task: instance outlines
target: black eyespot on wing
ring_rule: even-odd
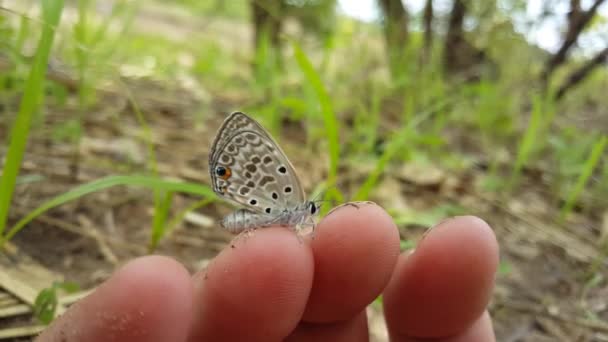
[[[216,166],[215,173],[216,175],[221,177],[225,175],[226,173],[226,168],[222,166],[218,166],[217,168]]]
[[[215,169],[215,172],[216,176],[217,176],[224,180],[228,180],[232,175],[231,169],[228,167],[221,166],[217,166]]]
[[[284,192],[286,193],[290,193],[292,190],[293,189],[289,186],[288,186],[284,188]]]
[[[249,202],[250,205],[257,205],[257,200],[255,199],[251,199]]]
[[[271,213],[271,208],[266,208],[265,211],[268,215],[269,214]]]
[[[278,194],[275,192],[272,193],[272,198],[276,200],[277,198],[278,200]]]
[[[279,173],[284,174],[288,171],[287,170],[285,166],[280,166],[277,170]]]

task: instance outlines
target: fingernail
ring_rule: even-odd
[[[327,213],[326,217],[328,216],[339,209],[346,207],[353,207],[357,209],[364,205],[373,205],[377,206],[378,205],[374,202],[370,201],[354,201],[350,202],[347,202],[340,205],[334,208]]]

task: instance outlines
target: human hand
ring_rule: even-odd
[[[490,318],[485,309],[490,298],[498,262],[498,247],[494,234],[485,222],[475,217],[458,217],[443,222],[429,231],[413,253],[399,254],[399,237],[397,229],[389,215],[375,204],[360,203],[356,207],[348,205],[338,208],[319,223],[313,240],[302,243],[287,229],[275,227],[256,230],[251,236],[237,239],[233,248],[227,247],[203,270],[191,277],[182,265],[167,257],[149,256],[136,259],[120,269],[93,293],[74,305],[39,336],[38,341],[258,341],[317,341],[368,341],[366,306],[382,293],[389,337],[394,341],[416,341],[423,338],[427,341],[495,341]]]

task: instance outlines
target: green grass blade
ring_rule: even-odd
[[[608,136],[602,136],[593,146],[590,154],[583,167],[582,172],[578,178],[573,189],[570,193],[560,213],[561,219],[564,219],[571,211],[580,194],[584,189],[595,168],[599,162],[608,142]]]
[[[296,60],[307,81],[314,90],[321,109],[321,113],[324,123],[329,152],[330,162],[328,173],[328,183],[336,185],[339,157],[340,157],[339,126],[338,121],[335,115],[330,97],[319,75],[314,68],[311,62],[299,45],[294,42],[293,46]],[[342,201],[341,195],[336,188],[332,188],[328,193],[328,197],[333,196],[338,196],[333,198]]]
[[[518,180],[522,170],[527,163],[529,159],[536,147],[536,143],[539,139],[540,130],[541,130],[544,107],[543,99],[536,97],[533,102],[533,106],[530,121],[519,146],[516,159],[510,180],[506,189],[512,190]]]
[[[353,201],[362,201],[368,199],[371,192],[377,183],[379,178],[383,173],[387,165],[404,144],[407,140],[409,133],[404,131],[396,136],[386,148],[384,152],[377,161],[374,169],[368,176],[352,198]]]
[[[170,210],[174,192],[167,192],[155,191],[159,194],[154,196],[156,198],[160,198],[160,202],[155,203],[155,210],[153,222],[151,238],[149,246],[149,251],[153,251],[157,246],[161,238],[165,235],[167,219]]]
[[[63,0],[48,0],[42,2],[44,26],[30,73],[26,82],[18,114],[11,129],[9,147],[6,156],[6,160],[0,181],[0,239],[4,232],[15,184],[28,139],[31,121],[41,102],[43,94],[44,77],[46,72],[50,52],[53,42],[56,28],[60,20],[63,4]]]
[[[89,43],[89,31],[88,12],[90,4],[90,0],[78,0],[78,19],[73,28],[74,34],[74,39],[76,43],[75,53],[79,86],[78,85],[79,107],[80,112],[77,119],[79,128],[82,125],[82,120],[85,114],[87,105],[89,104],[90,95],[92,91],[90,85],[89,75],[90,73],[88,69],[90,56],[92,47]],[[79,129],[76,139],[78,146],[80,141],[82,130]]]
[[[42,204],[16,223],[5,236],[0,241],[0,247],[5,242],[9,240],[25,226],[34,219],[45,212],[53,208],[91,193],[119,185],[136,186],[148,188],[158,191],[187,193],[202,196],[208,198],[216,198],[215,194],[211,188],[199,184],[167,180],[156,177],[134,175],[128,176],[110,176],[85,184],[76,187],[47,201]]]
[[[179,212],[167,223],[166,228],[167,231],[171,231],[177,227],[184,219],[187,214],[197,209],[205,206],[213,202],[216,198],[206,198],[192,204],[186,208]]]
[[[367,200],[374,187],[377,183],[379,178],[383,173],[388,164],[403,148],[414,132],[414,130],[418,125],[449,104],[453,102],[450,98],[438,104],[433,108],[417,115],[413,119],[408,121],[406,125],[390,139],[384,151],[376,163],[375,167],[355,194],[352,199],[355,201]]]
[[[31,34],[30,30],[29,29],[29,22],[30,24],[29,18],[28,18],[24,15],[23,14],[20,18],[20,22],[19,29],[17,33],[14,45],[14,51],[17,53],[21,53],[26,40],[29,34]]]
[[[146,120],[139,106],[128,85],[119,79],[115,79],[120,84],[129,103],[135,115],[137,122],[141,126],[143,135],[142,140],[146,145],[148,152],[148,158],[146,167],[147,167],[149,171],[156,175],[158,174],[158,165],[152,135],[152,130],[150,126]]]
[[[124,82],[120,82],[124,88],[128,100],[133,109],[138,123],[141,127],[143,134],[143,138],[148,150],[148,159],[147,168],[152,174],[158,176],[158,166],[154,144],[152,138],[152,131],[130,89]],[[163,218],[165,208],[164,207],[165,205],[161,191],[154,189],[154,214],[151,238],[149,245],[151,249],[159,242],[154,240],[155,238],[164,235],[164,223],[167,217]],[[170,206],[170,202],[166,205]],[[159,226],[156,224],[162,224]]]

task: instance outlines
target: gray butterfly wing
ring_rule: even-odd
[[[262,126],[244,113],[234,112],[226,119],[220,128],[214,141],[209,158],[210,174],[215,192],[224,197],[244,206],[252,211],[268,214],[273,214],[286,208],[295,206],[304,202],[305,196],[296,173],[293,167],[281,149]]]
[[[218,160],[217,155],[229,140],[230,136],[237,132],[247,130],[260,130],[265,133],[264,129],[252,119],[242,112],[232,112],[224,121],[220,127],[213,142],[209,156],[209,165],[211,166],[214,160]],[[213,178],[213,170],[210,168],[211,175]]]

